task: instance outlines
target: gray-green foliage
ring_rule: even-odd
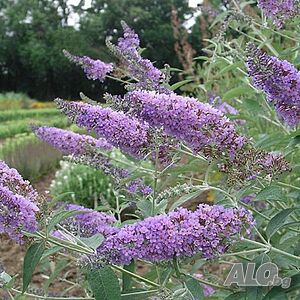
[[[52,182],[50,189],[54,198],[58,198],[61,200],[72,202],[88,207],[94,207],[98,205],[105,205],[109,204],[113,207],[114,197],[112,187],[109,177],[107,176],[101,171],[88,166],[73,163],[65,161],[60,161],[61,168],[56,173],[54,180]]]

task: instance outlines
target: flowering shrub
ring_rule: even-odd
[[[36,136],[61,151],[72,162],[102,171],[109,179],[113,187],[114,201],[91,209],[75,204],[57,203],[43,199],[17,172],[1,161],[0,182],[0,231],[16,241],[29,245],[24,261],[22,289],[5,270],[0,275],[2,286],[9,294],[44,299],[65,299],[60,295],[50,296],[46,288],[38,297],[28,289],[34,271],[40,262],[49,259],[56,261],[58,269],[61,258],[77,265],[81,275],[76,283],[66,280],[69,285],[82,287],[82,296],[70,299],[116,300],[121,299],[246,299],[272,299],[277,296],[283,299],[296,299],[299,287],[299,231],[299,131],[300,111],[298,61],[299,34],[291,35],[291,31],[279,31],[284,26],[298,28],[295,22],[298,11],[298,1],[258,1],[258,6],[233,1],[228,4],[212,8],[204,1],[203,16],[215,12],[208,19],[215,33],[204,50],[208,56],[196,57],[189,66],[200,60],[201,67],[181,73],[188,78],[171,86],[170,69],[160,70],[142,55],[138,35],[122,21],[124,35],[114,44],[107,40],[107,46],[119,61],[114,64],[87,57],[79,57],[64,51],[66,58],[82,67],[88,79],[95,80],[115,79],[125,84],[126,95],[105,95],[106,105],[101,105],[82,94],[82,102],[72,102],[56,99],[57,106],[73,123],[87,131],[83,134],[46,126],[32,126]],[[257,268],[265,261],[278,265],[280,278],[291,278],[290,285],[285,289],[272,280],[267,286],[258,286],[253,283],[225,286],[224,282],[232,264],[236,262],[254,262]],[[260,7],[269,20],[260,24]],[[47,281],[47,287],[57,275]],[[144,272],[140,273],[138,267],[144,267]],[[120,150],[123,155],[113,155]]]

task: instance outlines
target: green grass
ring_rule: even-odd
[[[10,121],[15,120],[20,120],[28,118],[37,118],[55,116],[59,116],[60,114],[59,110],[58,110],[54,108],[49,108],[45,109],[15,109],[10,110],[0,111],[0,122]]]
[[[30,126],[31,124],[38,125],[42,125],[53,126],[57,127],[64,128],[68,126],[68,121],[65,117],[59,116],[58,117],[54,117],[50,118],[50,117],[38,119],[39,120],[33,119],[27,119],[15,121],[9,121],[0,124],[0,139],[4,139],[12,137],[18,134],[31,132],[32,130]]]
[[[22,93],[6,92],[8,93],[0,93],[0,110],[17,109],[29,108],[31,106],[30,105],[35,101],[31,99],[26,95]]]

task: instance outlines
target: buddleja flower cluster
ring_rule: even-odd
[[[60,224],[72,234],[81,237],[90,237],[96,234],[100,234],[105,237],[110,235],[116,232],[117,228],[114,228],[113,225],[116,221],[113,215],[106,214],[101,212],[99,212],[74,204],[60,204],[59,209],[70,211],[75,211],[79,212],[79,213],[67,219]],[[64,239],[69,237],[65,236],[63,231],[56,230],[51,234]]]
[[[79,155],[83,155],[91,150],[91,148],[98,148],[104,150],[110,150],[114,147],[110,144],[104,139],[96,139],[90,136],[78,134],[71,131],[53,127],[41,126],[42,127],[33,126],[33,130],[38,137],[42,140],[49,144],[60,151],[64,154]]]
[[[258,6],[262,9],[266,16],[271,18],[276,26],[280,28],[284,25],[285,21],[291,18],[292,18],[299,13],[299,2],[296,0],[282,0],[278,1],[270,0],[258,0]]]
[[[297,126],[300,122],[300,74],[296,68],[286,60],[282,61],[275,57],[269,55],[256,47],[252,44],[249,44],[246,50],[247,54],[247,66],[249,74],[251,77],[255,86],[266,93],[268,101],[273,103],[279,117],[291,127]]]
[[[230,108],[230,112],[237,113],[230,107],[221,107],[217,109],[208,104],[202,103],[193,98],[179,96],[167,89],[162,84],[166,75],[154,67],[151,62],[142,58],[139,51],[140,42],[137,34],[123,22],[124,36],[118,40],[117,45],[108,44],[109,48],[123,61],[130,76],[138,81],[131,89],[135,89],[123,97],[106,95],[105,97],[116,111],[109,108],[103,108],[81,103],[69,103],[57,100],[58,105],[67,116],[76,122],[78,126],[95,131],[98,137],[103,137],[110,143],[125,153],[139,159],[146,157],[150,153],[155,154],[156,145],[159,140],[159,162],[165,164],[170,163],[170,149],[177,147],[178,142],[183,142],[195,152],[201,151],[210,160],[216,158],[219,162],[219,168],[229,174],[231,180],[236,180],[241,181],[262,176],[279,174],[289,169],[283,158],[260,151],[255,151],[247,139],[236,132],[234,123],[223,115]],[[272,163],[267,162],[272,156]]]
[[[94,131],[98,137],[103,137],[114,146],[119,148],[126,153],[138,158],[142,157],[149,144],[149,125],[146,123],[130,117],[121,112],[116,112],[109,108],[103,108],[99,106],[94,106],[89,104],[70,102],[66,102],[56,98],[56,102],[61,110],[80,127],[85,128],[90,131]]]
[[[208,159],[217,159],[220,163],[220,169],[230,175],[230,180],[235,181],[243,181],[266,175],[274,176],[290,169],[287,162],[280,155],[265,152],[252,147],[247,139],[236,132],[234,124],[219,111],[208,104],[199,102],[197,99],[170,94],[170,95],[144,91],[134,91],[125,95],[124,101],[131,105],[131,113],[143,120],[149,123],[150,127],[162,128],[166,134],[174,137],[188,145],[195,152],[202,151]]]
[[[214,145],[219,151],[223,151],[227,150],[230,156],[234,157],[236,151],[241,148],[246,142],[245,138],[237,134],[233,124],[228,118],[224,117],[223,113],[208,104],[199,102],[198,99],[179,96],[175,94],[159,94],[154,92],[140,91],[129,92],[125,97],[125,101],[131,104],[137,115],[154,127],[163,127],[166,134],[176,137],[179,140],[183,141],[196,152],[201,150],[205,147]]]
[[[81,57],[72,55],[68,51],[64,50],[63,51],[63,52],[68,59],[78,65],[81,66],[84,71],[85,72],[88,79],[97,80],[101,82],[103,82],[106,76],[113,71],[113,64],[111,63],[105,63],[100,60],[95,60],[90,58],[86,56]]]
[[[143,58],[140,54],[140,41],[138,36],[125,22],[121,22],[124,32],[124,36],[121,38],[119,38],[117,45],[113,45],[108,42],[107,44],[109,49],[111,49],[122,62],[126,67],[126,69],[131,78],[137,80],[137,83],[128,85],[130,89],[135,89],[152,90],[165,93],[169,93],[172,92],[161,84],[165,83],[166,84],[168,80],[166,74],[163,73],[152,64],[150,60]]]
[[[175,257],[190,257],[199,252],[203,258],[212,258],[225,252],[233,241],[236,238],[244,232],[249,233],[254,223],[251,213],[242,208],[226,208],[219,206],[200,205],[196,211],[192,212],[184,208],[180,208],[172,212],[153,217],[149,217],[144,220],[131,225],[127,225],[119,230],[114,234],[107,237],[97,250],[99,255],[110,263],[125,265],[130,263],[134,259],[139,259],[153,262],[157,262],[165,260],[171,260]]]
[[[30,182],[24,180],[16,170],[8,167],[3,161],[0,161],[0,232],[8,235],[12,239],[20,243],[22,243],[24,236],[22,230],[33,232],[37,230],[38,223],[37,225],[36,215],[39,210],[37,203],[38,194],[29,183]]]

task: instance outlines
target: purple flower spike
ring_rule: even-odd
[[[152,262],[156,262],[173,259],[175,257],[191,257],[197,253],[201,253],[203,258],[211,258],[224,253],[233,241],[243,234],[243,227],[248,234],[254,223],[251,213],[244,209],[230,208],[226,208],[219,206],[200,205],[195,212],[182,208],[172,212],[149,218],[131,225],[127,225],[111,236],[108,236],[98,249],[98,254],[110,263],[119,264],[128,264],[134,259],[140,259]]]
[[[222,112],[205,103],[201,103],[197,99],[170,94],[170,95],[144,91],[135,91],[125,95],[125,101],[131,104],[137,115],[154,127],[163,127],[166,134],[175,137],[189,145],[195,151],[203,150],[206,147],[213,147],[222,152],[227,151],[230,156],[234,156],[236,151],[241,148],[246,144],[246,139],[236,133],[234,125],[229,119],[224,116]]]
[[[280,118],[291,127],[297,126],[300,122],[300,74],[296,68],[286,60],[282,61],[275,57],[269,55],[257,48],[253,44],[249,44],[246,50],[248,58],[247,59],[247,64],[248,72],[251,77],[254,84],[258,88],[262,90],[266,93],[268,101],[274,104],[275,109]]]
[[[32,187],[29,181],[23,179],[16,169],[12,168],[9,167],[5,162],[0,160],[0,185],[9,189],[14,193],[24,197],[30,201],[34,203],[38,203],[38,194],[36,190]]]
[[[104,150],[112,150],[112,145],[108,143],[105,139],[96,139],[90,136],[78,134],[71,131],[61,129],[53,127],[41,126],[43,127],[32,126],[35,133],[40,139],[49,144],[60,151],[64,154],[77,155],[83,155],[91,149],[89,148],[98,148]]]
[[[103,137],[110,143],[124,152],[140,159],[149,145],[149,125],[133,117],[128,116],[122,112],[116,112],[109,108],[104,108],[83,103],[67,102],[57,99],[56,101],[59,107],[66,115],[72,119],[75,119],[76,124],[80,127],[86,128],[88,130],[94,130],[98,137]]]
[[[138,36],[125,22],[121,22],[124,32],[123,37],[119,38],[116,47],[108,42],[108,47],[112,50],[125,66],[130,77],[131,77],[138,81],[129,85],[129,90],[138,90],[142,89],[149,90],[153,90],[159,92],[168,93],[172,93],[172,91],[162,85],[167,82],[166,75],[153,65],[151,61],[142,57],[139,51],[140,49],[140,41]]]
[[[81,66],[85,73],[88,79],[97,80],[101,82],[103,82],[107,74],[111,73],[113,70],[113,64],[111,63],[107,63],[103,62],[100,60],[95,60],[90,58],[86,56],[81,57],[72,55],[68,51],[64,50],[63,51],[64,55],[72,62],[76,64]]]
[[[258,6],[262,9],[266,16],[271,18],[276,26],[280,29],[284,24],[286,20],[292,18],[298,14],[299,12],[299,7],[295,0],[258,0]]]
[[[75,210],[82,212],[82,213],[71,217],[63,221],[62,225],[69,231],[73,234],[82,237],[90,237],[96,234],[101,234],[105,237],[110,235],[116,232],[117,228],[112,227],[116,220],[113,215],[111,215],[104,213],[95,211],[78,205],[72,204],[62,204],[61,207],[66,210],[70,211]],[[52,233],[56,236],[63,238],[62,234],[56,230]]]
[[[7,234],[10,238],[19,243],[22,243],[24,235],[23,236],[22,230],[29,232],[35,232],[37,229],[37,225],[36,214],[39,210],[36,204],[27,199],[20,195],[14,193],[7,187],[2,185],[2,182],[0,185],[0,233]]]

